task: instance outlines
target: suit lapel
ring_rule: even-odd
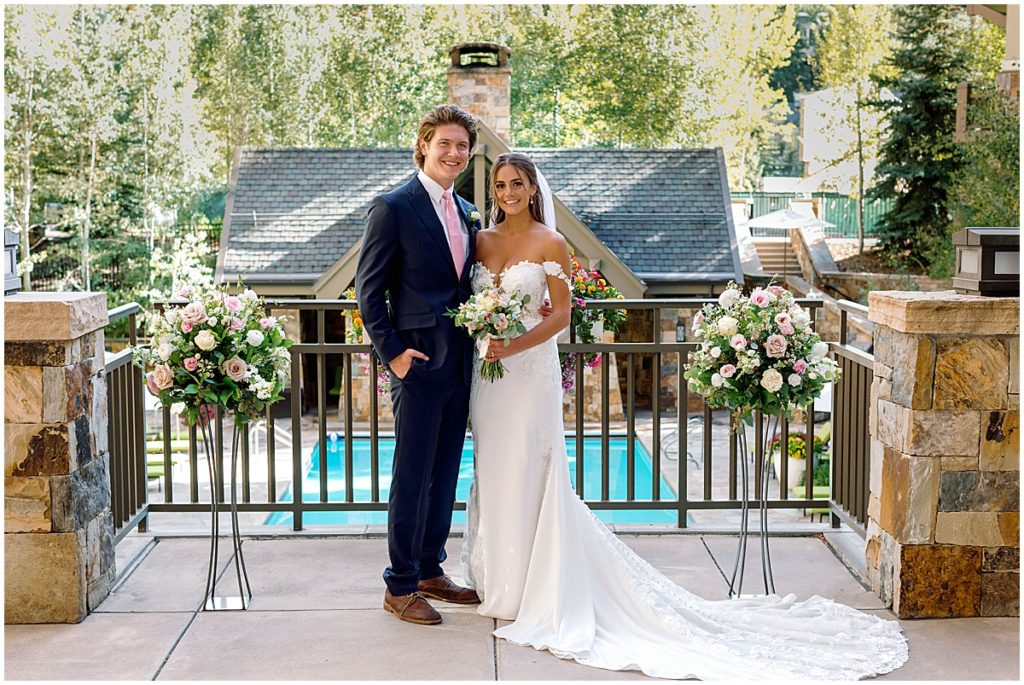
[[[426,233],[432,238],[444,257],[444,261],[448,264],[454,276],[455,268],[451,258],[451,252],[444,234],[444,228],[439,220],[432,204],[428,193],[415,175],[409,184],[409,191],[410,203],[422,223]]]

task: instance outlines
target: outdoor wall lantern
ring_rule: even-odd
[[[1019,248],[1020,228],[966,228],[952,235],[956,253],[956,266],[952,283],[955,290],[960,293],[985,296],[1008,297],[1020,296]]]
[[[18,234],[8,229],[4,229],[5,245],[5,296],[14,294],[20,291],[22,284],[21,279],[17,274],[17,262]]]

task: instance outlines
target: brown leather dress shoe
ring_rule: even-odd
[[[423,596],[451,603],[468,605],[481,603],[481,601],[475,590],[456,585],[446,574],[438,577],[419,581],[417,589]]]
[[[386,590],[384,599],[383,608],[400,619],[414,624],[433,625],[442,623],[442,616],[417,592],[399,596],[392,595],[389,590]]]

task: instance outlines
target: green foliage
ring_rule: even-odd
[[[469,40],[495,41],[512,48],[512,145],[517,146],[724,147],[732,186],[754,188],[764,168],[766,153],[780,135],[793,133],[784,90],[771,76],[791,59],[797,38],[794,8],[769,6],[592,5],[133,5],[10,5],[5,7],[5,222],[21,231],[26,268],[37,260],[28,251],[47,227],[71,232],[75,239],[46,247],[48,254],[74,253],[80,266],[63,286],[110,290],[111,304],[139,297],[160,278],[149,271],[147,251],[172,244],[180,228],[201,215],[220,217],[231,164],[236,146],[409,147],[422,112],[447,99],[448,47]]]
[[[868,195],[872,198],[890,198],[895,204],[878,227],[881,249],[890,255],[927,267],[941,264],[942,253],[948,254],[947,242],[951,222],[948,193],[963,163],[963,156],[953,140],[956,105],[955,91],[958,82],[989,79],[994,75],[1001,53],[992,27],[969,19],[962,7],[950,5],[907,5],[895,7],[897,45],[887,61],[892,73],[874,78],[877,85],[892,90],[897,99],[874,102],[885,113],[890,134],[882,146],[878,173],[881,179]]]
[[[1020,184],[1020,131],[1018,102],[1001,90],[990,89],[981,91],[976,99],[972,99],[969,106],[970,128],[969,140],[961,146],[964,164],[954,178],[949,196],[956,230],[963,227],[1018,227],[1020,222],[1019,188]]]

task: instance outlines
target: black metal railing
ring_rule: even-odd
[[[135,303],[129,303],[108,311],[108,321],[113,322],[123,318],[128,318],[129,347],[111,356],[105,363],[107,394],[107,432],[110,461],[111,505],[115,529],[115,542],[120,540],[136,525],[145,532],[148,515],[144,401],[144,377],[141,369],[132,364],[132,349],[137,343],[136,317],[141,307]]]
[[[594,510],[660,510],[672,512],[676,527],[688,527],[690,513],[702,510],[740,510],[736,436],[728,436],[728,451],[712,449],[714,428],[710,408],[690,414],[683,366],[687,356],[699,343],[661,340],[661,311],[694,312],[711,298],[587,301],[588,309],[617,308],[650,316],[652,327],[649,341],[582,344],[572,341],[558,345],[561,352],[577,353],[574,433],[567,438],[576,445],[576,491]],[[366,343],[327,342],[329,320],[334,331],[336,318],[356,308],[354,300],[270,300],[268,309],[306,312],[312,339],[293,344],[288,419],[280,423],[273,417],[282,407],[269,408],[259,429],[266,432],[265,449],[253,452],[252,425],[242,427],[239,508],[242,512],[290,514],[293,529],[304,529],[303,514],[328,511],[384,511],[387,503],[379,496],[381,473],[381,400],[377,393],[378,362]],[[813,476],[818,458],[813,449],[815,413],[807,410],[798,430],[806,440],[805,484],[791,492],[788,487],[788,459],[778,458],[778,495],[766,502],[770,509],[831,509],[833,526],[841,519],[853,525],[863,521],[863,501],[857,474],[867,473],[864,441],[845,434],[867,428],[867,403],[846,399],[846,388],[854,389],[853,398],[863,398],[863,379],[848,370],[845,381],[838,384],[833,405],[846,413],[834,422],[831,497],[814,497]],[[172,413],[164,408],[161,495],[134,515],[132,522],[153,512],[209,512],[211,489],[225,500],[224,482],[209,484],[200,479],[197,431],[191,427],[172,458]],[[638,459],[649,455],[637,455],[637,425],[638,369],[652,368],[651,405],[651,492],[641,492],[636,481]],[[582,357],[592,352],[602,355],[600,421],[586,421],[584,409],[586,382]],[[611,498],[610,443],[612,437],[626,437],[624,498]],[[590,492],[585,483],[585,440],[596,438],[601,442],[600,492]],[[355,497],[355,439],[368,440],[369,497]],[[611,421],[611,355],[624,370],[624,385],[621,389],[624,421]],[[357,424],[354,418],[356,368],[368,354],[370,361],[362,401],[369,404],[368,416]],[[344,488],[334,493],[328,473],[328,439],[341,438],[341,469],[344,474]],[[336,414],[338,436],[329,429],[328,367],[339,361],[338,391],[342,398]],[[661,407],[662,362],[675,357],[675,407]],[[676,440],[674,492],[664,492],[662,481],[666,440]],[[756,478],[763,462],[765,417],[757,416],[752,454]],[[281,455],[277,445],[280,438],[290,438],[290,446],[289,483],[279,483],[277,472]],[[144,453],[118,470],[118,479],[138,483],[145,461]],[[303,493],[303,483],[312,464],[313,444],[318,448],[316,494]],[[690,495],[687,457],[702,471],[697,494]],[[219,412],[215,417],[215,453],[224,456],[224,431]],[[841,362],[864,359],[838,342],[831,346]],[[780,445],[787,446],[792,427],[783,420],[780,425]],[[816,316],[822,301],[802,298],[799,302]],[[703,431],[699,441],[691,440],[690,433],[699,422]],[[315,426],[304,428],[303,409],[315,419]],[[134,396],[141,392],[142,375],[136,371]],[[142,431],[130,432],[137,450]],[[265,478],[253,478],[254,469],[265,469]],[[315,434],[315,441],[303,440],[303,432]],[[175,458],[188,461],[179,470]],[[465,502],[458,501],[455,509],[465,509]],[[662,426],[671,431],[663,439]]]
[[[868,308],[855,302],[840,299],[840,328],[839,341],[830,345],[842,372],[842,381],[833,385],[832,405],[833,425],[830,507],[833,527],[841,521],[864,537],[866,532],[870,466],[870,439],[868,422],[874,363],[874,356],[848,344],[848,316],[853,315],[867,320]]]

